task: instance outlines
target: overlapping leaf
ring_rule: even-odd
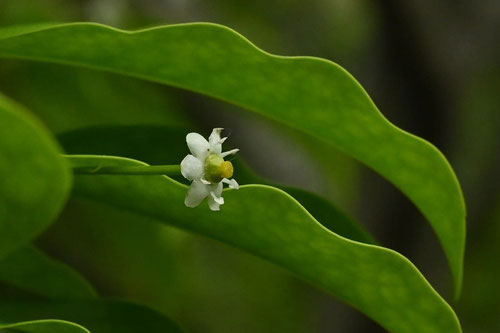
[[[16,249],[28,243],[51,223],[60,211],[66,199],[71,181],[71,174],[65,163],[58,145],[40,123],[26,111],[0,94],[0,240],[0,259]]]
[[[342,68],[328,61],[304,57],[289,58],[270,55],[258,49],[237,33],[224,27],[211,24],[184,24],[150,29],[132,33],[94,24],[82,23],[39,28],[31,26],[0,31],[0,56],[5,57],[32,59],[84,66],[111,71],[185,88],[230,102],[280,122],[333,145],[377,171],[403,191],[422,212],[432,225],[442,244],[454,276],[456,295],[460,292],[465,233],[465,208],[460,188],[453,172],[443,155],[432,145],[395,127],[382,116],[361,86]]]
[[[16,302],[0,303],[1,322],[7,323],[12,322],[20,322],[38,320],[44,320],[44,318],[63,318],[70,321],[84,326],[93,333],[108,333],[112,332],[131,333],[154,332],[177,333],[181,332],[178,326],[158,313],[145,307],[118,301],[112,301],[94,300],[92,301],[62,301],[40,302],[36,301],[28,302]],[[40,332],[47,333],[52,332],[57,333],[61,332],[75,333],[80,331],[40,331],[32,330],[27,332]]]
[[[89,333],[91,332],[81,326],[67,321],[57,320],[36,320],[34,321],[28,321],[2,325],[0,321],[0,331],[6,333],[10,332],[39,333]]]
[[[38,250],[32,247],[27,247],[15,252],[0,262],[0,295],[3,291],[14,289],[14,295],[0,297],[0,331],[11,332],[54,333],[67,333],[90,332],[78,325],[83,325],[93,333],[126,332],[132,333],[153,332],[180,333],[180,329],[175,323],[158,313],[146,307],[120,301],[98,300],[92,288],[81,276],[69,267],[48,257]]]
[[[281,190],[263,185],[245,185],[238,191],[224,191],[226,203],[221,212],[213,213],[203,205],[194,209],[184,207],[183,202],[187,187],[169,178],[161,176],[110,176],[82,175],[75,178],[76,194],[162,220],[173,225],[217,239],[269,260],[284,267],[305,279],[335,295],[345,302],[365,313],[390,331],[399,332],[460,332],[460,326],[453,311],[406,258],[391,250],[348,240],[329,231],[320,224],[290,196]],[[137,161],[123,158],[80,155],[68,157],[75,167],[105,166],[143,165]]]

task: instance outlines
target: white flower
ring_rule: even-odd
[[[208,196],[208,204],[211,210],[216,211],[220,210],[220,205],[224,204],[224,200],[222,196],[223,183],[228,184],[230,188],[237,189],[240,187],[235,179],[230,179],[233,174],[233,167],[230,161],[224,161],[224,157],[236,153],[240,149],[234,149],[226,152],[222,152],[222,144],[228,137],[220,138],[222,128],[214,128],[208,141],[198,133],[189,133],[186,137],[187,144],[192,154],[187,155],[181,162],[181,172],[184,177],[192,182],[185,199],[185,205],[189,207],[196,207]]]

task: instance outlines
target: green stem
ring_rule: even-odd
[[[87,167],[74,167],[73,170],[74,174],[83,175],[166,175],[171,176],[180,175],[181,173],[180,165],[158,165],[156,166],[130,166],[126,167],[118,166],[107,166],[99,167],[101,166]]]

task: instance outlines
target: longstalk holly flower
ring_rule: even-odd
[[[186,137],[186,141],[191,154],[189,154],[181,161],[181,172],[184,177],[192,182],[185,199],[185,205],[189,207],[197,207],[204,199],[208,197],[208,204],[211,210],[216,211],[220,210],[220,205],[224,204],[224,200],[222,196],[223,183],[227,184],[231,188],[238,190],[239,186],[235,179],[231,179],[233,172],[233,164],[229,161],[224,161],[224,157],[234,154],[240,150],[238,149],[222,152],[222,144],[228,137],[221,138],[221,134],[222,128],[214,128],[210,136],[208,142],[204,137],[197,133],[189,133]]]

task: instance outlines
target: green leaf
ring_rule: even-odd
[[[69,267],[45,255],[44,253],[32,246],[29,246],[16,251],[0,262],[0,281],[25,291],[50,299],[91,299],[96,297],[96,293],[91,285],[75,271]]]
[[[164,221],[178,227],[208,236],[247,251],[286,268],[306,280],[324,289],[372,318],[391,332],[460,332],[460,326],[454,312],[429,284],[411,262],[396,252],[385,248],[352,241],[332,233],[316,221],[298,202],[281,190],[266,185],[244,185],[239,191],[225,190],[224,196],[226,203],[220,212],[211,212],[205,204],[193,209],[184,206],[183,202],[187,190],[186,186],[164,176],[109,176],[84,175],[75,177],[75,190],[76,194]],[[86,167],[98,165],[114,166],[145,165],[141,162],[124,158],[80,155],[68,157],[74,167]]]
[[[84,128],[62,133],[57,137],[66,152],[72,154],[108,155],[126,157],[143,161],[150,164],[178,164],[186,156],[185,137],[188,130],[175,127],[163,126],[142,125],[140,126],[101,126]],[[376,243],[368,232],[329,201],[313,193],[300,189],[273,184],[254,173],[239,157],[233,161],[235,169],[235,176],[240,184],[250,183],[271,185],[282,189],[293,196],[297,200],[323,225],[334,232],[349,239],[367,243]],[[158,148],[153,142],[168,142],[170,148],[166,151]],[[180,180],[184,180],[181,176]]]
[[[460,293],[465,237],[465,206],[460,187],[453,171],[443,155],[431,144],[395,127],[380,113],[362,87],[341,67],[326,60],[307,57],[280,57],[263,52],[237,33],[223,26],[204,23],[185,24],[154,28],[135,32],[127,32],[91,23],[61,24],[37,30],[31,27],[0,32],[0,57],[31,59],[83,66],[125,74],[187,89],[224,100],[280,122],[332,145],[377,171],[405,193],[429,221],[440,239],[454,276],[456,296]]]
[[[70,188],[71,176],[64,159],[60,156],[61,151],[55,141],[34,117],[5,97],[0,94],[0,130],[2,134],[0,142],[0,203],[0,259],[16,249],[28,243],[47,227],[57,216],[66,200]]]
[[[0,324],[0,332],[8,332],[43,333],[89,333],[91,332],[81,326],[67,321],[57,320],[37,320],[33,321],[22,322],[4,325]]]
[[[46,318],[62,318],[83,325],[93,333],[108,333],[112,332],[129,333],[159,332],[172,333],[177,333],[181,332],[177,325],[160,314],[148,308],[138,305],[117,301],[108,301],[98,300],[96,301],[66,301],[34,302],[0,303],[0,322],[15,322],[33,320],[38,320]]]

